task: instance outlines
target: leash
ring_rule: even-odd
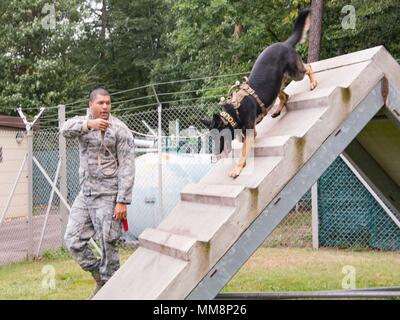
[[[101,137],[100,141],[101,141],[99,149],[97,153],[98,167],[102,174],[105,176],[109,177],[115,175],[115,174],[118,169],[118,162],[114,155],[113,154],[105,144],[104,141],[105,131],[101,131]],[[105,151],[104,153],[107,152],[112,158],[112,160],[104,163],[102,163],[101,158],[101,151],[103,147]],[[116,164],[115,169],[112,170],[112,172],[108,173],[105,172],[105,169],[109,168],[112,164]]]
[[[108,147],[104,144],[105,131],[100,131],[100,146],[98,151],[97,154],[98,167],[102,174],[107,177],[115,175],[115,174],[118,169],[118,161]],[[103,147],[106,153],[107,151],[110,156],[111,154],[112,160],[107,162],[104,164],[101,163],[101,150]],[[128,220],[126,218],[121,220],[124,232],[128,232],[129,228],[128,224]],[[113,164],[116,164],[115,169],[113,169],[112,173],[106,173],[105,174],[104,169],[106,169]]]

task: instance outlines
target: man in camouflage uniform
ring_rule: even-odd
[[[119,267],[119,258],[117,242],[122,234],[122,220],[126,219],[127,213],[127,204],[131,203],[134,178],[134,140],[131,132],[124,123],[111,115],[111,97],[105,89],[95,89],[90,95],[88,115],[75,117],[66,121],[61,131],[65,138],[79,138],[80,161],[79,176],[81,190],[72,206],[65,235],[65,242],[72,255],[84,270],[91,273],[97,284],[93,295],[100,289]],[[100,241],[102,249],[102,258],[96,258],[89,246],[90,238]]]

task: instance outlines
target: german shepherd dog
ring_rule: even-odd
[[[300,12],[295,23],[293,33],[286,41],[273,44],[267,47],[258,57],[253,67],[248,79],[248,84],[255,94],[246,95],[235,107],[229,100],[222,105],[222,110],[219,114],[214,114],[212,120],[202,120],[202,123],[206,125],[210,130],[215,129],[219,132],[227,129],[231,131],[232,139],[226,139],[221,135],[219,135],[220,141],[219,156],[223,152],[231,152],[231,143],[234,138],[234,133],[238,128],[244,137],[240,160],[236,166],[228,175],[233,178],[238,177],[240,173],[245,166],[250,149],[253,147],[256,134],[255,129],[258,120],[264,116],[273,105],[278,96],[280,101],[276,112],[271,115],[274,118],[279,116],[289,97],[283,90],[283,82],[287,80],[293,80],[298,81],[302,80],[306,74],[309,78],[310,89],[313,90],[317,84],[310,64],[305,64],[295,50],[296,44],[305,39],[306,34],[309,28],[310,10],[306,9]],[[255,134],[246,135],[247,129],[252,129]]]

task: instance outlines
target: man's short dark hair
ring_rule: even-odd
[[[106,96],[110,96],[109,92],[103,88],[97,88],[93,90],[92,90],[89,96],[89,99],[91,102],[95,100],[98,95]]]

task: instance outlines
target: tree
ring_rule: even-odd
[[[2,11],[0,25],[0,112],[8,114],[15,114],[16,107],[22,107],[30,114],[35,114],[41,106],[51,106],[79,94],[81,83],[85,81],[85,76],[76,65],[72,63],[68,56],[74,44],[75,23],[79,17],[76,10],[71,9],[71,3],[77,3],[77,1],[58,1],[56,7],[47,4],[46,0],[3,0],[2,5]]]
[[[2,0],[0,7],[0,112],[12,114],[19,105],[34,115],[42,105],[48,107],[84,98],[82,102],[68,107],[69,111],[86,107],[88,91],[97,86],[104,86],[113,92],[146,85],[152,82],[169,82],[156,88],[165,102],[170,100],[208,98],[225,95],[230,85],[242,77],[207,78],[196,81],[169,83],[173,80],[205,77],[248,72],[259,54],[265,47],[273,43],[286,40],[290,35],[299,10],[310,6],[311,0],[252,0],[146,0],[136,1],[114,0],[58,0],[53,11],[49,0]],[[350,7],[347,0],[325,1],[323,11],[321,36],[311,30],[309,51],[310,57],[319,55],[313,51],[319,48],[322,59],[383,44],[396,58],[400,60],[400,43],[396,40],[400,30],[400,7],[397,0],[383,0],[376,2],[361,0],[352,0]],[[153,98],[141,98],[153,93],[147,88],[139,90],[130,90],[113,98],[117,109],[121,106],[146,105],[154,102]],[[308,44],[299,44],[296,49],[305,61],[308,54]],[[313,5],[322,4],[322,0],[314,0]],[[313,39],[321,39],[321,44],[314,44]],[[342,23],[348,20],[353,23]]]
[[[104,86],[112,92],[140,86],[147,84],[151,81],[151,73],[158,60],[163,58],[166,54],[159,39],[167,32],[165,22],[168,16],[168,2],[161,0],[128,1],[122,0],[85,1],[85,7],[83,11],[87,13],[86,21],[80,35],[79,44],[74,53],[75,57],[80,57],[80,63],[84,66],[90,67],[91,88],[98,86]],[[115,97],[115,109],[126,106],[126,104],[118,104],[123,100],[131,100],[147,94],[145,90],[135,90]],[[146,100],[138,101],[145,104]]]
[[[313,0],[311,8],[311,16],[309,38],[308,62],[308,63],[318,61],[320,58],[320,46],[322,30],[323,3],[323,0]]]
[[[265,47],[275,42],[286,40],[292,32],[293,24],[299,10],[309,5],[309,1],[290,1],[278,0],[270,1],[256,0],[252,1],[224,0],[175,0],[171,2],[170,21],[171,31],[163,35],[162,40],[169,52],[168,58],[159,62],[153,71],[153,77],[160,81],[166,81],[174,79],[185,79],[232,73],[249,72],[257,57]],[[201,88],[200,92],[192,92],[186,97],[211,96],[226,94],[229,87],[240,77],[236,77],[182,83],[162,87],[167,91],[191,91]]]
[[[321,50],[321,58],[327,58],[380,45],[384,45],[395,58],[400,59],[400,43],[396,40],[400,32],[400,7],[397,0],[382,0],[377,2],[361,0],[353,0],[350,7],[348,1],[340,0],[334,0],[325,2],[325,13],[323,21],[323,27],[324,31]],[[348,18],[352,18],[352,23],[348,24]],[[352,10],[347,9],[352,8]]]

